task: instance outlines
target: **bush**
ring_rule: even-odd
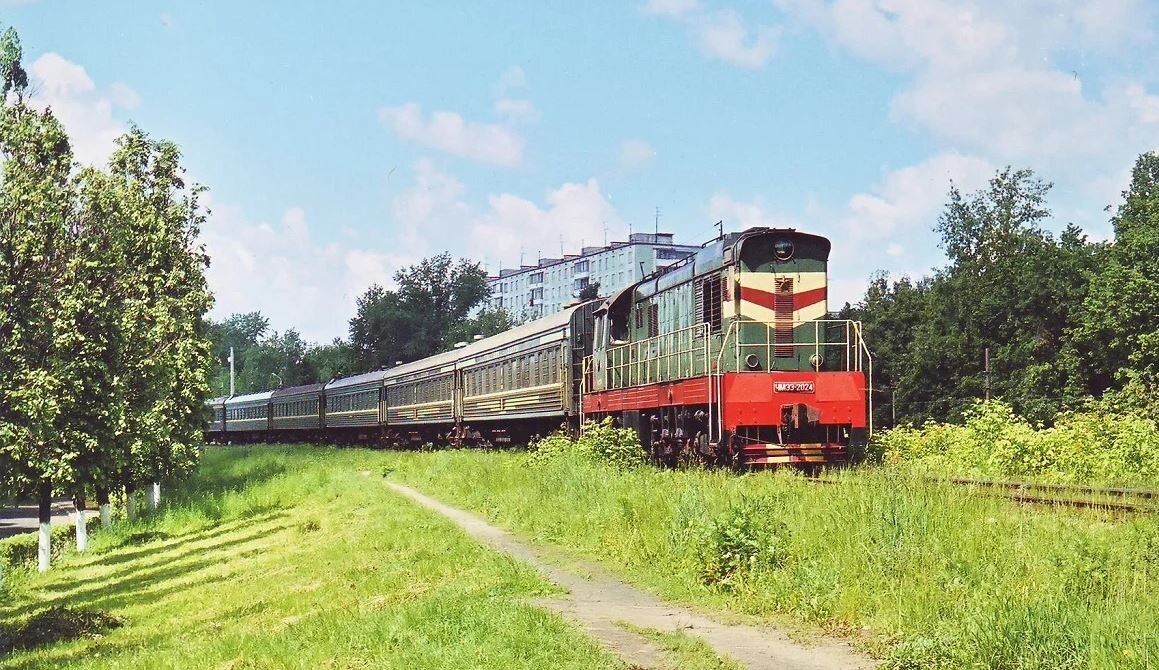
[[[939,475],[996,478],[1024,478],[1063,482],[1142,484],[1159,484],[1159,430],[1154,421],[1135,413],[1116,411],[1110,404],[1094,403],[1080,411],[1059,413],[1053,427],[1033,426],[1000,401],[980,402],[967,412],[965,425],[928,423],[919,428],[899,427],[875,436],[874,450],[886,464],[906,466]]]
[[[36,568],[38,561],[39,536],[37,532],[31,532],[11,537],[0,541],[0,563],[11,568]],[[66,552],[74,547],[75,530],[72,525],[53,525],[51,532],[52,558],[54,562]],[[92,519],[87,526],[91,534],[96,526]]]
[[[641,445],[634,430],[614,427],[612,420],[608,418],[599,423],[591,422],[586,423],[581,437],[574,439],[563,432],[556,432],[530,445],[531,452],[529,460],[533,463],[543,463],[566,455],[573,454],[579,457],[610,464],[620,469],[629,469],[646,464],[647,455]]]
[[[709,531],[701,553],[701,569],[702,579],[706,585],[730,588],[753,572],[781,567],[788,557],[789,533],[787,526],[779,520],[780,514],[776,506],[766,502],[743,501],[728,509],[715,519]]]

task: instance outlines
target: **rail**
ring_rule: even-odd
[[[932,485],[948,485],[968,488],[983,494],[1025,504],[1054,507],[1067,507],[1109,512],[1151,514],[1159,512],[1159,490],[1085,486],[1014,481],[998,481],[956,478],[927,477],[924,481]],[[857,480],[820,477],[806,480],[813,483],[835,485]]]

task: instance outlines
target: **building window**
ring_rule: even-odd
[[[588,272],[588,261],[586,260],[575,262],[573,268],[574,272]]]
[[[532,283],[542,283],[544,279],[544,272],[538,272],[530,275],[529,280]]]

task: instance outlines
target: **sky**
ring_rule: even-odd
[[[713,238],[718,219],[731,231],[757,225],[800,228],[831,238],[830,306],[859,299],[872,272],[920,276],[945,262],[932,231],[952,183],[971,193],[1004,166],[1029,168],[1051,184],[1052,230],[1076,222],[1095,240],[1111,237],[1108,208],[1118,205],[1136,156],[1159,147],[1159,5],[1147,0],[720,0],[632,0],[625,3],[200,1],[0,0],[0,22],[20,32],[36,104],[51,108],[66,126],[80,161],[101,165],[130,123],[180,145],[190,177],[209,188],[210,217],[201,237],[211,258],[208,281],[217,298],[212,317],[260,310],[278,332],[292,327],[316,343],[346,335],[357,297],[374,282],[390,287],[395,271],[442,251],[480,261],[491,272],[658,228],[686,244]]]

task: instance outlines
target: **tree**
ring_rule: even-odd
[[[1131,182],[1112,220],[1116,241],[1105,253],[1103,262],[1089,270],[1090,285],[1070,333],[1072,342],[1068,359],[1075,370],[1076,393],[1099,394],[1133,380],[1141,384],[1143,389],[1159,389],[1159,153],[1146,153],[1139,157],[1132,171]]]
[[[454,343],[452,329],[465,320],[472,309],[490,297],[490,290],[486,283],[486,273],[478,263],[461,259],[456,263],[445,253],[424,260],[395,274],[397,290],[389,290],[377,285],[371,287],[357,300],[357,312],[350,322],[350,340],[356,351],[361,369],[366,370],[387,366],[397,360],[412,361],[449,348]]]
[[[452,345],[457,342],[471,342],[476,336],[489,337],[501,333],[525,322],[527,319],[521,316],[517,317],[502,307],[493,307],[489,306],[483,308],[474,316],[466,319],[452,326],[448,335],[447,341]]]
[[[0,466],[10,492],[36,495],[40,505],[40,570],[47,570],[50,554],[49,514],[54,485],[76,481],[73,447],[59,431],[67,424],[65,413],[83,370],[71,365],[64,354],[78,346],[77,335],[65,332],[66,323],[82,309],[74,302],[79,292],[63,280],[80,269],[68,256],[76,248],[70,239],[75,194],[72,153],[66,133],[51,112],[39,113],[23,100],[28,80],[21,64],[22,50],[16,33],[9,28],[0,39],[0,73],[4,77],[0,102],[0,150],[3,154],[3,179],[0,183]]]
[[[318,382],[324,382],[353,374],[357,368],[357,353],[351,345],[340,338],[336,338],[329,344],[311,346],[306,353],[303,363],[306,370],[306,379]]]
[[[255,345],[245,347],[243,355],[243,372],[238,376],[239,388],[242,392],[253,392],[300,385],[315,381],[306,363],[307,345],[295,329],[289,329],[281,334],[276,332]]]
[[[989,349],[991,395],[1004,397],[1031,419],[1050,421],[1061,407],[1078,401],[1072,390],[1073,373],[1064,356],[1068,327],[1087,293],[1089,272],[1098,265],[1103,246],[1088,243],[1076,226],[1067,226],[1057,241],[1043,226],[1050,216],[1045,199],[1050,187],[1027,170],[1005,169],[998,172],[984,189],[968,195],[951,185],[948,202],[936,226],[949,263],[932,277],[915,284],[904,278],[891,285],[883,275],[872,280],[862,303],[849,311],[864,321],[866,337],[875,354],[876,385],[897,399],[898,420],[952,419],[988,390],[984,362]],[[878,401],[879,412],[888,406]]]
[[[599,296],[600,282],[594,282],[583,287],[579,292],[577,298],[579,301],[584,302],[597,299]]]
[[[127,252],[133,271],[124,275],[120,287],[127,299],[122,324],[127,338],[123,374],[133,382],[126,390],[126,421],[120,446],[128,457],[120,475],[130,502],[139,482],[152,482],[150,502],[155,505],[160,481],[182,477],[193,469],[203,440],[204,400],[208,392],[207,376],[212,354],[206,314],[212,302],[204,274],[209,259],[197,241],[206,214],[200,205],[201,186],[185,186],[178,147],[170,142],[153,140],[135,127],[119,139],[110,163],[110,174],[124,217],[129,242]]]

